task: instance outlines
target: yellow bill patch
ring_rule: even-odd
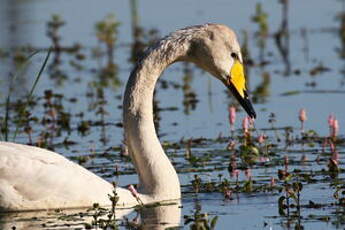
[[[244,69],[242,64],[237,60],[235,60],[230,72],[230,81],[234,86],[243,99],[244,97],[244,91],[246,90],[245,86],[245,82]]]

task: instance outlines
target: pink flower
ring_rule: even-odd
[[[139,196],[138,192],[136,190],[132,184],[130,185],[128,185],[127,189],[128,187],[128,189],[135,198],[138,198]]]
[[[263,157],[263,156],[259,158],[259,161],[262,163],[268,162],[271,160],[267,157]]]
[[[335,137],[338,133],[339,127],[338,121],[337,120],[333,114],[330,114],[328,117],[329,134],[331,137]]]
[[[240,171],[237,169],[235,169],[231,171],[231,177],[234,177],[238,178],[239,176]]]
[[[301,122],[301,129],[303,133],[304,127],[304,123],[307,119],[306,111],[305,109],[301,109],[299,113],[299,119]]]
[[[248,133],[249,125],[249,117],[247,116],[243,119],[242,123],[242,127],[245,133]]]
[[[301,109],[299,112],[299,119],[302,123],[307,120],[306,110],[305,109]]]
[[[332,137],[336,137],[338,135],[339,129],[339,125],[338,121],[334,115],[332,114],[330,114],[328,118],[328,123],[330,131],[330,136]]]
[[[337,119],[334,119],[332,127],[332,134],[331,132],[332,137],[336,137],[338,135],[339,129],[339,124]]]
[[[335,116],[332,114],[331,113],[328,117],[328,123],[331,128],[333,125],[334,119],[335,121]]]
[[[229,109],[229,120],[231,127],[233,127],[235,123],[236,119],[236,108],[234,106],[230,106]]]
[[[260,134],[260,135],[257,140],[260,144],[264,143],[264,142],[266,138],[264,134]]]

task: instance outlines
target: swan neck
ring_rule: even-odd
[[[126,141],[131,158],[139,176],[139,191],[150,196],[173,199],[180,199],[180,186],[177,174],[174,168],[165,154],[156,133],[153,120],[153,94],[156,83],[162,72],[171,64],[184,58],[186,51],[182,45],[177,48],[172,50],[170,45],[163,42],[157,47],[148,51],[146,55],[131,74],[126,87],[124,102],[124,128]]]

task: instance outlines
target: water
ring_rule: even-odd
[[[76,53],[61,53],[61,62],[57,67],[67,78],[62,81],[54,71],[44,73],[35,91],[37,105],[29,109],[40,120],[45,117],[49,119],[49,109],[44,109],[44,91],[51,89],[54,93],[63,95],[60,104],[59,97],[53,97],[54,106],[62,104],[62,113],[70,114],[70,129],[50,130],[54,134],[47,146],[74,160],[81,162],[86,161],[83,165],[110,180],[117,180],[122,185],[137,182],[132,165],[117,155],[123,139],[120,124],[122,120],[120,107],[125,83],[133,64],[129,61],[133,40],[130,1],[64,1],[14,1],[4,0],[0,8],[0,27],[5,31],[0,38],[0,50],[10,54],[1,57],[1,102],[5,101],[8,89],[8,74],[18,72],[12,61],[18,47],[30,45],[36,49],[47,49],[52,42],[46,35],[47,29],[46,24],[53,14],[58,14],[65,23],[58,32],[61,37],[61,45],[68,48],[78,43],[83,47]],[[251,1],[232,2],[224,1],[181,1],[165,2],[153,1],[137,2],[138,26],[146,30],[156,29],[159,37],[187,25],[215,22],[227,24],[238,33],[241,43],[245,40],[242,30],[248,33],[248,49],[255,65],[247,65],[250,90],[257,101],[254,106],[258,114],[255,126],[259,129],[270,127],[269,116],[273,112],[276,117],[275,127],[292,126],[295,130],[292,136],[300,138],[298,112],[301,107],[307,109],[308,119],[304,128],[314,130],[321,136],[328,135],[327,116],[331,113],[336,115],[342,128],[345,112],[343,104],[344,92],[344,61],[339,52],[344,46],[339,35],[341,21],[336,18],[344,9],[344,1],[289,1],[289,36],[288,55],[282,57],[272,36],[281,28],[282,6],[279,2]],[[161,79],[167,81],[168,88],[164,89],[161,82],[157,87],[156,97],[160,110],[159,134],[161,141],[178,142],[182,139],[205,137],[211,140],[203,145],[192,145],[193,156],[212,156],[204,165],[196,167],[185,158],[185,144],[179,144],[180,148],[168,148],[167,153],[177,165],[182,185],[189,185],[197,173],[204,181],[217,181],[219,173],[234,182],[227,171],[230,151],[224,150],[228,141],[213,142],[219,136],[229,136],[228,107],[234,100],[228,97],[222,84],[208,74],[178,62],[165,71]],[[279,216],[277,200],[283,194],[277,191],[265,193],[239,193],[238,198],[229,201],[219,192],[195,194],[184,193],[182,201],[181,227],[190,228],[184,223],[183,215],[192,215],[201,208],[201,213],[208,213],[210,217],[219,216],[215,229],[227,229],[230,223],[234,229],[289,229],[287,222],[296,220]],[[101,70],[106,67],[107,61],[105,56],[94,58],[96,49],[104,52],[105,48],[96,38],[95,23],[104,19],[109,14],[114,14],[121,24],[118,28],[118,38],[114,54],[114,62],[118,69],[117,76],[121,83],[114,85],[108,82],[101,87],[103,95],[97,97],[97,87],[104,79]],[[277,177],[277,170],[283,168],[281,161],[286,153],[290,159],[299,160],[305,147],[297,144],[290,149],[284,148],[283,143],[277,142],[273,131],[265,131],[272,143],[277,144],[276,156],[271,157],[281,163],[273,163],[267,167],[254,166],[253,173],[255,180],[269,182],[271,176]],[[302,223],[306,228],[320,229],[337,228],[335,206],[329,205],[322,211],[318,209],[302,208]],[[306,204],[310,201],[329,204],[336,201],[331,197],[335,189],[323,181],[326,177],[321,175],[318,182],[304,185],[301,203]],[[42,52],[32,57],[32,61],[24,75],[15,81],[13,100],[20,98],[29,91],[46,54]],[[268,14],[269,37],[264,40],[265,46],[262,57],[256,34],[260,27],[250,19],[255,13],[256,3],[262,3],[263,11]],[[307,170],[320,171],[326,168],[328,155],[322,155],[321,145],[313,140],[315,148],[305,153],[310,161],[306,167],[298,163],[294,167]],[[43,131],[52,126],[32,121],[32,141],[37,143]],[[310,213],[331,216],[331,221],[327,222],[307,217]],[[112,177],[114,164],[127,173],[117,178]],[[29,143],[28,134],[20,133],[15,142]],[[192,110],[193,103],[182,104],[191,99],[185,95],[192,92],[198,101]],[[83,122],[91,122],[86,133],[77,132]],[[241,129],[241,120],[246,114],[239,112],[235,128]],[[319,65],[330,70],[311,75]],[[314,162],[318,154],[326,161],[320,166]],[[339,154],[344,153],[344,144],[338,143]],[[110,148],[111,158],[100,155]],[[202,173],[202,169],[213,169],[215,164],[220,169]],[[105,115],[97,113],[100,109],[105,109]],[[185,77],[186,68],[191,77]],[[245,178],[241,173],[240,180],[245,182]],[[283,138],[284,132],[279,130],[279,135]],[[77,59],[80,54],[86,59]],[[189,89],[183,92],[183,85]],[[290,74],[286,73],[290,64]],[[14,132],[14,125],[9,128]],[[102,174],[99,169],[106,169]],[[103,97],[107,102],[102,104]],[[65,144],[70,141],[76,144]],[[340,182],[343,175],[339,174]]]

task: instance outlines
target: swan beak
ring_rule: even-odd
[[[244,69],[242,64],[239,60],[235,60],[233,65],[230,71],[230,75],[227,79],[226,85],[231,92],[239,102],[244,109],[251,118],[255,119],[256,117],[256,113],[248,96],[246,89],[246,85],[244,73]]]

